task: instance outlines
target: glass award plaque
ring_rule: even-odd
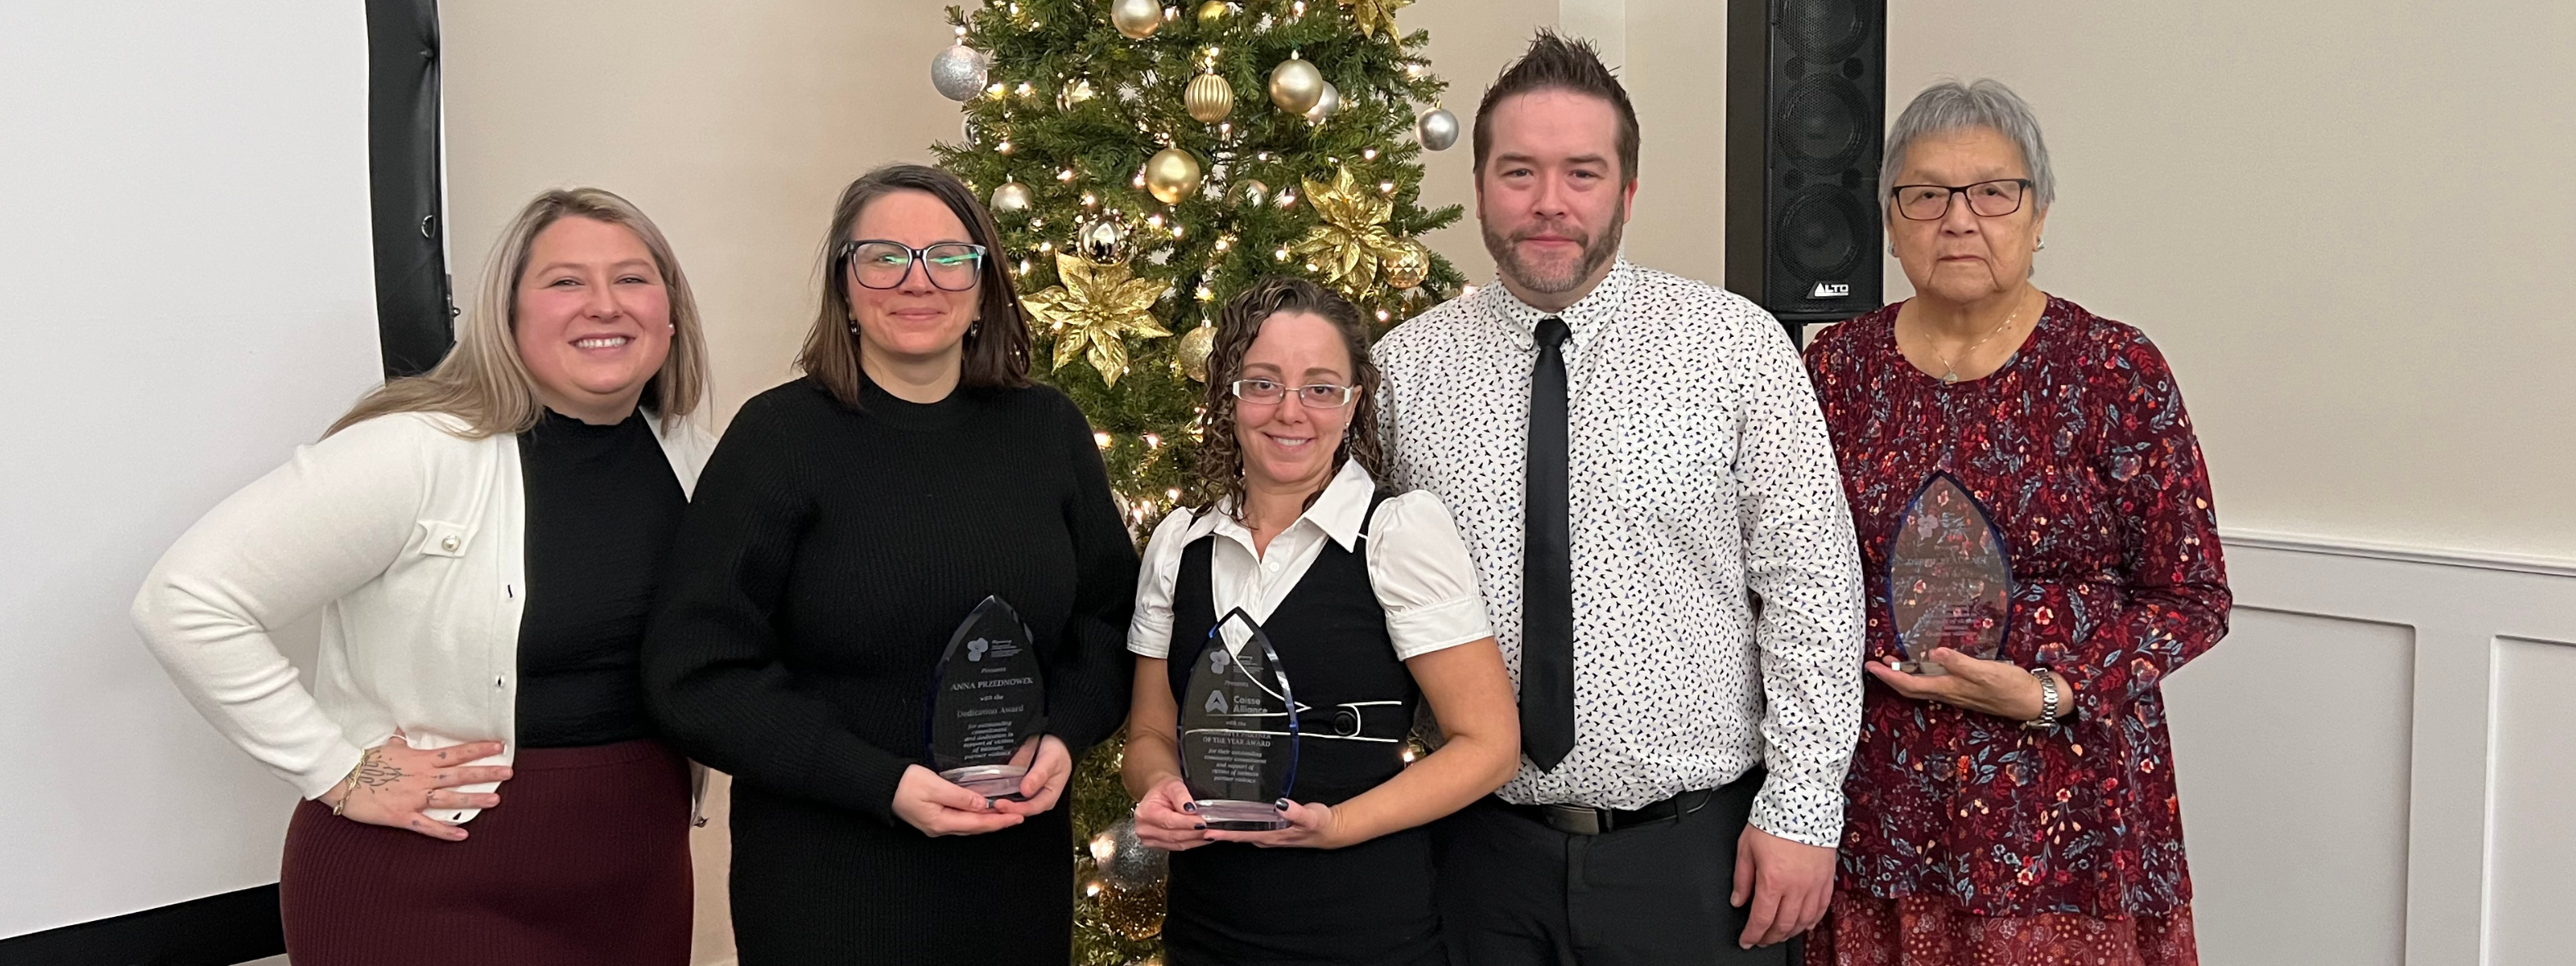
[[[1273,648],[1259,625],[1240,609],[1234,609],[1212,628],[1178,696],[1182,776],[1197,806],[1196,813],[1210,829],[1241,831],[1272,830],[1289,825],[1274,803],[1290,794],[1297,761],[1298,735],[1293,694]]]
[[[1947,646],[1973,658],[1992,659],[1999,654],[2010,623],[2012,574],[2003,539],[1982,506],[1947,472],[1936,472],[1923,484],[1900,517],[1888,556],[1888,582],[1892,627],[1904,655],[1899,669],[1916,674],[1938,676],[1948,672],[1929,658],[1934,649]]]
[[[991,799],[1020,799],[1019,784],[1032,765],[1045,721],[1043,678],[1031,636],[1012,607],[997,596],[988,596],[970,612],[951,638],[933,672],[926,741],[926,763],[943,778]]]

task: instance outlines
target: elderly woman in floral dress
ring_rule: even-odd
[[[2231,604],[2202,456],[2167,363],[2142,332],[2034,288],[2028,279],[2055,187],[2044,144],[2030,107],[2000,83],[1939,84],[1918,95],[1891,130],[1883,179],[1891,245],[1917,295],[1832,328],[1811,346],[1807,360],[1840,460],[1869,578],[1869,687],[1861,738],[1847,778],[1848,812],[1834,899],[1806,946],[1809,966],[2190,966],[2198,961],[2161,680],[2223,637]],[[1990,660],[1942,647],[1909,674],[1890,602],[1889,558],[1902,519],[1934,479],[1954,480],[1990,519],[2012,573],[2002,647]]]

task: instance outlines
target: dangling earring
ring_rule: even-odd
[[[2034,248],[2034,251],[2040,251],[2045,249],[2045,244],[2044,237],[2037,239],[2037,243]]]
[[[1897,257],[1898,255],[1896,248],[1892,241],[1888,245],[1887,252],[1890,257]]]
[[[972,321],[966,332],[966,337],[971,339],[977,337],[980,331],[980,320]]]

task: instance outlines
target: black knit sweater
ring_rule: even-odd
[[[809,380],[760,394],[739,412],[705,469],[671,552],[644,655],[647,696],[666,737],[693,758],[735,776],[733,895],[742,963],[1007,961],[1032,952],[1060,962],[1069,939],[1072,843],[1063,805],[1010,831],[931,840],[892,816],[890,801],[906,766],[921,762],[929,679],[948,637],[984,595],[1002,595],[1030,627],[1046,674],[1048,727],[1078,756],[1124,719],[1131,667],[1123,645],[1138,565],[1085,418],[1064,396],[1049,388],[961,389],[936,404],[911,404],[867,384],[859,407],[845,407]]]

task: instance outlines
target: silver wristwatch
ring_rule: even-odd
[[[2061,714],[2061,691],[2056,673],[2046,667],[2034,667],[2031,672],[2041,685],[2043,706],[2038,718],[2022,723],[2024,728],[2033,730],[2049,728],[2056,725]]]

